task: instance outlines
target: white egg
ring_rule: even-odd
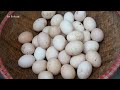
[[[51,27],[52,26],[46,26],[42,31],[42,32],[49,33],[49,31]]]
[[[39,73],[38,78],[39,79],[54,79],[54,77],[52,73],[48,71],[43,71]]]
[[[84,44],[85,42],[90,41],[91,37],[90,36],[90,32],[85,30],[86,31],[83,31],[84,38],[83,40]]]
[[[53,45],[58,51],[62,51],[65,47],[67,41],[66,40],[64,37],[65,36],[59,35],[58,35],[54,37],[53,40]]]
[[[79,54],[81,55],[74,56],[70,59],[70,63],[74,68],[78,68],[79,64],[83,61],[85,61],[85,55],[83,54]]]
[[[91,50],[87,52],[86,55],[86,60],[90,62],[93,66],[94,67],[98,68],[99,67],[101,66],[102,60],[101,62],[101,57],[98,52]]]
[[[42,11],[41,14],[43,18],[47,19],[51,19],[56,13],[56,11]]]
[[[56,26],[51,26],[49,30],[49,34],[53,39],[57,34],[58,36],[61,32],[60,27]]]
[[[74,21],[73,24],[74,29],[78,31],[84,31],[84,27],[82,23],[78,21]]]
[[[103,40],[104,36],[104,34],[102,30],[98,28],[96,28],[92,30],[91,35],[92,40],[99,42],[101,42]]]
[[[63,17],[61,14],[57,14],[53,16],[50,22],[52,26],[60,26],[61,21],[62,23]]]
[[[83,21],[85,19],[86,15],[86,11],[76,11],[74,15],[75,20],[78,21]]]
[[[33,30],[39,32],[43,30],[47,24],[47,20],[43,18],[39,18],[36,20],[35,21],[33,24]]]
[[[99,47],[99,43],[95,41],[90,40],[90,41],[85,42],[84,45],[84,53],[86,53],[90,50],[93,50],[98,51]]]
[[[65,50],[64,50],[60,52],[58,56],[58,58],[62,65],[63,64],[68,64],[70,61],[71,56],[67,54]]]
[[[58,51],[52,46],[48,48],[46,52],[46,57],[48,61],[50,58],[57,58],[58,56]]]
[[[53,74],[54,75],[58,75],[60,72],[61,68],[61,64],[59,60],[55,58],[52,58],[48,60],[47,66],[47,70]]]
[[[60,25],[61,31],[66,35],[73,31],[73,27],[72,23],[68,22],[70,21],[64,20],[63,20]]]
[[[77,71],[77,75],[79,79],[86,79],[91,75],[92,71],[92,67],[91,63],[87,61],[83,61],[83,63],[82,61],[78,67]]]
[[[33,38],[32,43],[35,47],[39,47],[39,44],[37,38],[38,35],[37,35]]]
[[[84,26],[85,29],[89,31],[92,31],[95,27],[96,29],[96,24],[95,20],[91,17],[86,17],[83,22]]]
[[[84,37],[83,32],[79,31],[73,31],[71,32],[67,35],[67,39],[70,43],[70,41],[74,41],[78,40],[79,41],[83,41]]]
[[[45,71],[47,67],[47,61],[45,60],[38,60],[40,61],[35,61],[32,66],[32,70],[35,74],[39,74],[41,71]]]
[[[29,43],[24,43],[21,48],[22,53],[25,54],[33,54],[35,50],[35,48],[33,44]]]
[[[64,20],[66,20],[72,23],[74,20],[74,16],[72,12],[66,12],[64,15]]]
[[[23,57],[22,55],[18,61],[18,65],[22,68],[30,68],[33,64],[35,61],[35,57],[32,55],[23,55]]]
[[[65,50],[68,55],[73,55],[71,56],[78,55],[83,51],[83,43],[80,41],[72,41],[70,42],[66,45]]]
[[[38,34],[38,42],[40,46],[41,47],[45,49],[46,49],[50,46],[51,40],[50,36],[46,33],[44,32],[42,32]]]
[[[40,47],[37,47],[34,53],[34,56],[36,60],[43,60],[45,58],[46,50]]]
[[[74,79],[76,75],[75,69],[70,65],[68,64],[64,64],[61,68],[61,76],[65,79]]]

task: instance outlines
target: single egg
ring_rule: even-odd
[[[74,79],[76,74],[75,70],[72,66],[68,64],[64,64],[61,68],[61,76],[65,79]]]
[[[64,50],[60,52],[58,56],[58,58],[62,65],[63,64],[68,64],[70,61],[71,56],[67,54],[65,50]]]
[[[60,24],[63,20],[63,16],[61,14],[57,14],[53,16],[50,22],[52,26],[60,26]]]
[[[40,47],[37,47],[34,53],[34,56],[36,60],[43,60],[45,58],[46,50]]]
[[[38,19],[34,21],[33,26],[33,30],[37,32],[39,32],[43,30],[47,24],[47,20],[43,18],[38,18]]]
[[[56,13],[56,11],[42,11],[41,14],[43,18],[47,19],[51,19]]]
[[[18,65],[22,68],[30,68],[33,64],[35,61],[35,57],[32,55],[23,55],[23,57],[22,55],[18,61]]]
[[[47,66],[47,70],[53,74],[54,75],[58,75],[60,72],[61,68],[61,64],[59,60],[55,58],[52,58],[48,60]]]
[[[84,45],[84,53],[86,53],[90,50],[93,50],[98,51],[99,47],[99,43],[95,41],[90,40],[90,41],[85,42]]]
[[[72,56],[77,55],[79,55],[83,50],[83,43],[80,41],[72,41],[70,42],[66,45],[65,50],[67,54]]]
[[[67,40],[70,42],[71,41],[78,41],[76,40],[80,41],[83,41],[84,37],[83,32],[79,31],[74,31],[70,32],[67,36]]]
[[[91,17],[86,17],[83,22],[84,26],[85,29],[89,31],[92,31],[95,27],[96,29],[96,24],[95,20]]]
[[[70,66],[71,64],[74,68],[78,68],[79,64],[83,61],[85,61],[85,55],[84,54],[80,54],[80,55],[73,56],[70,60]]]
[[[53,40],[53,46],[59,51],[61,51],[65,48],[67,40],[66,40],[64,36],[60,35],[58,35],[54,37]]]
[[[85,19],[86,15],[86,11],[76,11],[74,15],[75,20],[78,21],[83,21]]]
[[[45,60],[38,60],[40,61],[35,61],[32,66],[32,70],[35,74],[39,74],[41,71],[45,71],[47,67],[47,61]]]
[[[64,20],[63,20],[60,25],[60,28],[63,34],[64,33],[66,35],[73,31],[73,27],[72,23],[68,22],[70,21]]]
[[[101,66],[102,60],[101,62],[101,57],[99,53],[95,51],[91,50],[87,52],[86,55],[86,60],[90,62],[92,65],[92,66],[97,68]]]
[[[24,43],[21,48],[22,53],[25,54],[33,54],[35,50],[35,48],[33,44],[29,43]]]
[[[52,46],[48,48],[46,52],[46,57],[48,61],[50,58],[57,58],[58,56],[58,51]]]
[[[38,35],[37,35],[33,38],[32,43],[35,47],[39,47],[39,44],[37,38]]]
[[[82,23],[78,21],[74,21],[73,24],[74,29],[78,31],[84,31],[84,27]]]
[[[46,49],[50,46],[51,40],[50,36],[46,33],[44,32],[42,32],[38,34],[38,42],[40,46],[41,47],[45,49]]]
[[[33,34],[31,32],[27,31],[23,32],[18,36],[18,41],[23,44],[26,43],[27,43],[31,42],[33,38]]]
[[[39,73],[38,78],[39,79],[54,79],[54,77],[52,73],[48,71],[43,71]]]
[[[77,75],[79,79],[86,79],[91,75],[92,71],[92,66],[90,62],[86,61],[82,61],[79,65],[77,71]]]
[[[99,42],[101,42],[103,40],[104,36],[104,34],[102,30],[98,28],[96,28],[92,30],[91,35],[92,40]]]
[[[74,20],[74,16],[72,12],[66,12],[64,15],[64,20],[66,20],[72,23]]]

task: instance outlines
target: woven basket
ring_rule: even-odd
[[[18,36],[21,32],[25,31],[29,31],[33,33],[34,35],[34,36],[39,33],[33,31],[32,26],[33,22],[38,18],[42,16],[41,15],[40,11],[19,11],[13,12],[15,11],[10,11],[1,23],[0,28],[0,64],[0,71],[5,78],[8,79],[37,79],[37,75],[36,75],[33,73],[31,68],[27,69],[23,69],[18,66],[18,59],[24,54],[22,54],[20,49],[22,44],[21,45],[18,41]],[[118,14],[115,13],[117,12],[107,11],[87,11],[87,16],[91,16],[92,17],[96,20],[97,24],[97,27],[102,29],[105,35],[105,36],[104,40],[100,43],[100,48],[98,52],[99,52],[102,58],[102,66],[99,68],[94,68],[92,73],[89,79],[106,79],[111,77],[115,72],[120,65],[120,52],[119,54],[120,48],[120,18]],[[57,79],[62,79],[61,75],[58,75],[54,77]],[[65,14],[65,11],[59,11],[57,13]],[[11,15],[14,17],[9,17]],[[18,16],[19,16],[19,18],[15,18]],[[15,15],[16,17],[13,16]]]

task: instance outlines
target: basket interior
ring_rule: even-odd
[[[37,75],[36,75],[33,73],[31,68],[27,69],[23,69],[18,66],[18,59],[24,54],[22,54],[20,49],[22,44],[21,45],[18,41],[18,35],[24,31],[28,31],[32,32],[34,36],[39,33],[35,32],[34,32],[32,27],[33,23],[36,19],[41,17],[41,12],[39,11],[16,11],[13,15],[20,16],[20,18],[11,18],[5,25],[1,34],[0,39],[0,54],[3,59],[3,62],[5,66],[11,75],[14,79],[37,79]],[[102,29],[105,35],[105,36],[104,40],[100,43],[100,48],[98,52],[99,52],[102,58],[102,66],[99,68],[93,68],[93,70],[91,76],[90,75],[89,79],[95,79],[97,78],[106,72],[108,68],[112,65],[114,60],[115,60],[115,57],[120,49],[120,20],[119,16],[117,16],[116,12],[108,11],[87,11],[87,16],[91,16],[92,17],[96,20],[97,24],[97,27]],[[55,75],[55,79],[62,79],[61,75],[60,74],[56,76]],[[63,14],[67,11],[57,11],[57,13]],[[49,22],[48,25],[50,25]],[[74,11],[73,12],[74,14]],[[77,79],[77,76],[76,77]]]

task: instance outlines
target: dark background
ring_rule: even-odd
[[[120,67],[117,72],[116,72],[112,78],[113,79],[120,79]],[[7,11],[0,11],[0,22],[1,22],[7,13]],[[0,79],[4,79],[1,74],[0,72]]]

